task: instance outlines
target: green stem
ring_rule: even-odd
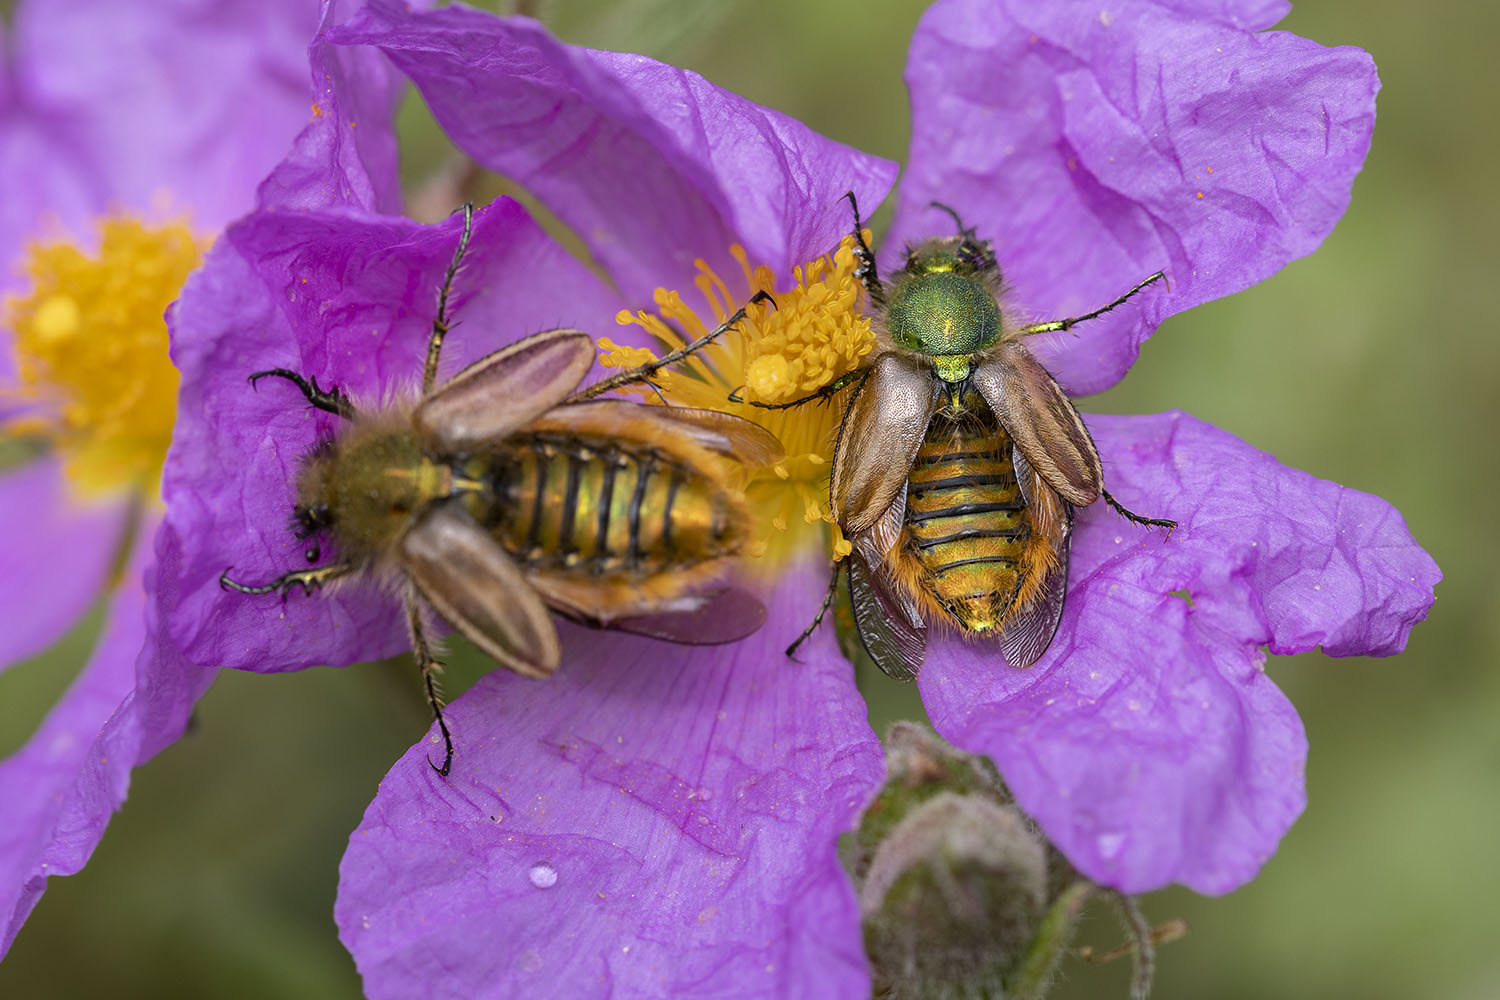
[[[1041,923],[1023,962],[1007,993],[1010,1000],[1041,1000],[1061,959],[1069,950],[1080,918],[1085,906],[1096,887],[1090,882],[1080,880],[1073,883],[1058,896]]]

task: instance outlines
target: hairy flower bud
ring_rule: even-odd
[[[877,987],[891,997],[1003,995],[999,989],[1025,956],[1046,906],[1046,849],[1017,810],[976,795],[961,795],[943,791],[919,805],[893,828],[872,859],[860,892],[866,947],[875,968]]]
[[[1064,956],[1070,953],[1077,925],[1091,899],[1107,897],[1115,904],[1128,942],[1094,961],[1108,961],[1133,952],[1136,961],[1129,996],[1141,1000],[1150,994],[1156,942],[1174,939],[1186,931],[1180,920],[1152,929],[1134,899],[1085,879],[1018,807],[990,759],[956,750],[923,726],[897,721],[887,734],[887,781],[865,811],[844,857],[857,889],[875,996],[884,1000],[911,998],[969,998],[1039,1000],[1048,993]]]
[[[923,727],[897,722],[888,734],[888,781],[860,822],[854,868],[877,995],[891,997],[1004,996],[1003,986],[1022,964],[1048,907],[1048,860],[1046,843],[1011,801],[989,761],[956,751]]]

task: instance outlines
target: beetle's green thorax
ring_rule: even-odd
[[[946,381],[962,381],[970,372],[968,355],[983,351],[998,342],[1001,333],[999,308],[991,288],[979,277],[945,265],[942,258],[909,261],[908,268],[897,274],[888,302],[886,320],[891,336],[900,347],[931,356],[937,374]]]

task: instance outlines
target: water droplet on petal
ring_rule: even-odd
[[[1115,832],[1099,835],[1096,842],[1099,851],[1103,858],[1111,859],[1117,855],[1123,845],[1125,837],[1123,833]]]
[[[558,881],[558,872],[552,865],[546,862],[539,862],[531,867],[528,872],[528,879],[533,886],[540,889],[547,889],[553,887]]]

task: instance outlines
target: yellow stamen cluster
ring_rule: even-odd
[[[747,355],[744,373],[747,398],[769,403],[782,403],[806,396],[857,367],[875,345],[869,322],[857,309],[864,291],[854,274],[853,238],[846,237],[832,259],[822,257],[795,271],[795,311],[775,311],[747,331]],[[744,265],[743,252],[736,255]]]
[[[659,288],[655,295],[656,313],[621,311],[618,323],[639,325],[669,351],[705,336],[758,291],[770,291],[776,304],[750,305],[745,319],[705,349],[654,378],[663,399],[672,404],[729,411],[764,426],[780,439],[788,455],[782,462],[754,473],[745,494],[769,527],[763,551],[773,557],[786,555],[810,541],[792,529],[797,524],[813,526],[834,521],[827,505],[829,462],[846,395],[792,409],[772,410],[730,401],[730,394],[765,403],[785,403],[808,395],[856,368],[874,347],[874,336],[862,309],[864,290],[854,275],[853,238],[846,237],[831,258],[826,255],[795,269],[792,287],[779,290],[770,268],[751,266],[742,247],[730,248],[744,275],[744,292],[735,294],[704,261],[698,260],[696,286],[713,316],[708,323],[674,291]],[[650,350],[621,346],[601,337],[604,366],[627,369],[656,359]],[[848,554],[849,546],[833,527],[835,558]],[[656,395],[649,387],[638,387],[652,401]]]
[[[31,291],[4,302],[3,324],[12,331],[19,383],[0,391],[27,405],[27,413],[0,427],[0,434],[41,437],[62,456],[71,484],[81,496],[99,495],[130,487],[155,494],[175,416],[179,375],[169,360],[165,311],[205,252],[184,222],[150,228],[133,218],[114,217],[102,220],[98,250],[93,256],[68,243],[32,244],[23,268],[31,281]]]

